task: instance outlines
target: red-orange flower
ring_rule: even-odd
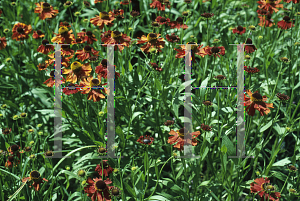
[[[35,189],[35,191],[38,191],[40,188],[40,184],[44,183],[44,181],[48,182],[48,180],[44,178],[42,178],[41,179],[40,174],[39,172],[34,170],[35,171],[31,171],[30,173],[30,177],[26,177],[22,179],[22,182],[25,182],[29,180],[29,181],[33,181],[33,186]]]
[[[102,163],[98,164],[97,165],[95,169],[96,173],[97,171],[99,175],[102,176],[102,171],[103,173],[103,175],[107,177],[109,173],[110,174],[112,173],[114,169],[110,166],[109,166],[107,162],[109,160],[102,160]],[[102,164],[103,166],[103,172],[102,169]]]
[[[91,200],[94,201],[103,201],[104,199],[107,201],[111,201],[111,196],[109,192],[114,186],[107,186],[113,182],[108,178],[103,181],[102,178],[94,178],[93,180],[90,178],[89,177],[86,181],[87,185],[88,184],[85,188],[84,186],[84,191],[86,192],[88,197],[91,197]]]
[[[278,27],[285,30],[288,29],[290,29],[292,27],[292,23],[290,18],[289,16],[285,16],[284,18],[283,16],[283,20],[279,21],[277,24]],[[295,26],[293,23],[293,27]]]
[[[101,83],[101,78],[98,74],[98,79],[96,78],[90,77],[86,80],[85,78],[83,82],[81,82],[79,83],[85,87],[86,88],[83,88],[81,93],[83,94],[87,94],[88,92],[88,100],[94,99],[92,100],[95,102],[101,101],[99,100],[101,99],[105,99],[105,94],[107,94],[107,90],[106,88],[100,89],[101,86],[105,85],[108,83],[102,84]],[[95,87],[100,87],[98,88],[96,89]]]
[[[37,66],[39,71],[46,70],[47,72],[47,66],[48,68],[49,64],[45,62],[46,63],[39,64],[41,63],[37,64],[39,65]]]
[[[73,55],[69,57],[67,57],[61,56],[61,63],[64,67],[68,67],[69,65],[69,63],[68,63],[73,56]],[[52,58],[48,60],[46,61],[50,66],[54,61],[55,63],[55,53],[51,53],[53,54],[49,54],[48,57]],[[55,67],[55,64],[54,65]]]
[[[255,181],[250,184],[251,188],[250,186],[251,193],[259,193],[257,194],[261,197],[261,201],[267,200],[274,201],[279,201],[280,196],[281,197],[279,192],[276,192],[276,190],[274,186],[270,185],[270,181],[266,176],[265,178],[261,177],[263,178],[258,178],[254,180]]]
[[[49,3],[43,2],[39,2],[41,3],[35,3],[37,7],[35,8],[34,13],[39,13],[39,18],[43,20],[47,18],[51,18],[55,17],[58,12],[58,10],[53,10],[53,8]]]
[[[87,42],[88,44],[92,44],[97,41],[98,41],[93,33],[90,31],[85,32],[85,29],[83,29],[82,32],[78,33],[77,32],[77,36],[81,39],[83,40],[79,43]]]
[[[70,55],[72,55],[73,57],[74,53],[74,49],[73,51],[70,47],[70,45],[62,45],[61,48],[61,55],[65,57],[65,56]]]
[[[107,79],[107,60],[105,59],[103,59],[100,64],[99,66],[96,66],[95,71],[100,77]],[[115,71],[115,79],[117,79],[121,76],[120,75],[119,73]],[[115,66],[114,67],[115,69]]]
[[[264,116],[264,112],[267,115],[270,111],[269,107],[270,108],[274,108],[273,105],[273,103],[268,103],[264,102],[267,101],[267,97],[265,96],[263,96],[257,91],[252,94],[251,90],[247,89],[246,92],[247,93],[249,97],[247,97],[244,93],[244,106],[248,106],[246,108],[246,113],[247,111],[250,116],[254,116],[255,112],[255,109],[259,111],[261,116]]]
[[[71,64],[71,69],[63,69],[63,73],[61,74],[67,74],[67,76],[66,81],[69,82],[75,83],[79,80],[87,77],[90,76],[90,72],[92,71],[91,65],[90,67],[89,63],[86,63],[82,65],[80,62],[76,61]]]
[[[20,160],[18,160],[18,157],[14,155],[10,155],[5,163],[5,167],[12,168],[12,167],[16,167],[18,163],[19,164],[20,164]]]
[[[97,26],[102,30],[104,26],[104,24],[108,26],[112,26],[113,25],[112,21],[115,19],[110,13],[106,12],[100,12],[99,16],[94,17],[96,18],[92,18],[91,17],[90,22],[96,26]]]
[[[291,1],[295,4],[300,2],[300,0],[284,0],[284,2],[288,3],[292,2]]]
[[[2,134],[7,135],[10,133],[11,133],[12,129],[11,128],[9,129],[10,128],[6,128],[2,130]]]
[[[188,28],[188,26],[184,24],[183,23],[183,19],[182,17],[178,17],[176,20],[176,21],[169,22],[169,25],[171,29],[178,28],[176,29],[180,29],[182,28],[184,30]]]
[[[0,50],[4,49],[7,45],[7,41],[5,37],[1,37],[3,38],[0,38]]]
[[[138,37],[136,38],[141,39],[136,43],[139,44],[146,43],[146,42],[148,43],[140,48],[143,52],[148,53],[149,53],[150,48],[154,47],[158,49],[159,52],[163,52],[161,50],[161,48],[163,48],[165,43],[163,38],[158,38],[160,35],[161,34],[149,33],[146,38],[145,34],[144,36],[143,34],[142,37]]]
[[[54,70],[50,72],[50,78],[45,81],[44,84],[45,84],[49,87],[53,87],[54,83],[55,85],[54,73],[55,71]],[[61,78],[61,83],[65,83],[65,79],[63,78]]]
[[[117,20],[121,20],[124,19],[124,15],[123,17],[124,13],[124,10],[123,9],[117,10],[113,9],[113,11],[111,11],[108,13],[117,19]]]
[[[262,1],[257,1],[258,4],[262,4],[259,6],[257,6],[261,9],[263,9],[270,12],[272,15],[273,11],[278,12],[279,10],[275,8],[283,8],[283,4],[278,4],[283,0],[277,0],[279,1],[273,0],[260,0]]]
[[[136,141],[142,144],[149,145],[151,145],[153,143],[154,139],[154,138],[147,135],[145,136],[140,136],[138,140]]]
[[[203,48],[200,48],[204,46],[203,45],[197,46],[199,45],[194,42],[189,42],[186,44],[194,44],[196,45],[191,45],[191,47],[192,61],[195,62],[195,54],[200,56],[203,57],[208,54],[207,53],[206,50],[210,47],[208,46],[207,46]],[[186,46],[184,45],[180,45],[181,49],[178,49],[174,48],[174,51],[175,49],[178,53],[175,56],[175,58],[185,58],[183,57],[187,56]]]
[[[225,54],[225,48],[223,46],[219,47],[213,46],[215,47],[209,47],[205,49],[205,51],[209,56],[213,55],[216,59],[217,55],[220,59],[220,55],[224,56]]]
[[[92,46],[87,45],[81,50],[77,50],[75,54],[77,54],[77,58],[81,60],[82,61],[83,61],[90,58],[94,56],[99,56],[98,53],[99,55],[99,51],[94,50],[94,48],[90,47]]]
[[[271,19],[271,14],[268,12],[267,14],[263,14],[263,12],[259,12],[261,13],[262,13],[262,14],[258,16],[260,20],[260,23],[258,25],[262,27],[271,27],[276,23],[273,23],[273,19]]]
[[[101,38],[102,38],[101,41],[105,43],[104,44],[121,44],[123,45],[118,45],[114,46],[114,50],[115,50],[119,49],[120,53],[124,48],[124,46],[129,47],[131,41],[130,37],[125,34],[120,33],[122,32],[116,31],[112,31],[108,30],[107,32],[102,33]],[[105,46],[107,45],[103,45]]]
[[[12,39],[18,41],[22,40],[27,39],[29,38],[28,34],[32,31],[31,25],[27,25],[23,23],[18,23],[16,24],[15,24],[12,31],[13,35],[12,34]]]
[[[247,45],[244,46],[244,51],[248,53],[248,54],[251,53],[252,53],[256,50],[258,49],[255,47],[256,46],[252,44],[252,40],[249,38],[247,38],[246,43]]]
[[[150,8],[157,8],[159,12],[160,11],[165,11],[165,4],[163,4],[165,0],[152,0],[152,3],[150,4]],[[170,8],[170,5],[167,5],[168,8]]]
[[[37,50],[39,52],[46,55],[51,51],[54,51],[54,46],[50,44],[49,45],[49,41],[45,39],[45,40],[42,41],[42,45],[39,46]]]
[[[69,32],[69,29],[65,26],[63,26],[59,28],[59,34],[57,34],[53,32],[56,36],[51,39],[51,42],[61,44],[71,44],[75,39],[74,35],[72,33],[72,28]]]
[[[241,26],[239,26],[231,31],[234,33],[237,33],[241,35],[245,33],[246,32],[246,28]]]
[[[122,5],[127,5],[133,1],[125,0],[124,0],[119,3]]]
[[[170,34],[172,35],[167,34],[166,37],[167,40],[172,43],[178,42],[180,39],[176,34],[175,36],[175,33]]]
[[[71,27],[71,26],[68,22],[64,21],[65,22],[60,22],[59,27],[63,27],[63,26],[67,27]]]
[[[80,91],[80,85],[75,84],[71,83],[70,84],[69,82],[68,87],[66,87],[62,88],[64,94],[69,95],[74,94]]]
[[[158,16],[155,20],[157,22],[161,25],[165,24],[166,26],[170,21],[170,19],[165,17]]]
[[[260,70],[258,68],[254,67],[255,68],[248,66],[244,66],[244,70],[250,74],[252,74],[260,72]]]
[[[33,31],[33,33],[32,37],[35,39],[44,38],[45,37],[44,33],[43,33],[39,30],[37,31]]]
[[[198,141],[195,138],[199,136],[200,135],[200,131],[198,131],[191,133],[185,132],[184,133],[185,129],[184,127],[176,132],[173,130],[171,130],[169,134],[174,136],[170,137],[169,136],[168,142],[169,144],[173,144],[177,142],[177,144],[173,146],[173,147],[178,149],[179,151],[183,150],[184,146],[184,143],[188,144],[192,144],[192,146],[196,146]],[[192,135],[190,136],[192,140],[188,139],[184,139],[185,134],[186,135]],[[187,138],[186,136],[185,138]]]

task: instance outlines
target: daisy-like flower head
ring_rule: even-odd
[[[148,43],[140,48],[140,49],[145,52],[147,53],[151,52],[149,50],[154,47],[157,48],[157,51],[161,52],[161,50],[164,46],[165,43],[163,38],[159,38],[160,34],[153,33],[149,33],[147,36],[147,37],[143,35],[141,38],[139,36],[138,39],[141,39],[137,42],[137,44],[146,43],[146,42]]]
[[[54,156],[54,152],[50,150],[46,150],[48,151],[44,152],[44,156],[50,157]]]
[[[138,142],[145,145],[151,145],[153,143],[154,139],[154,138],[147,135],[143,136],[140,136],[138,140],[136,141]]]
[[[256,50],[258,49],[252,44],[252,40],[249,38],[247,38],[246,43],[247,45],[244,46],[244,51],[249,54],[250,53],[252,53]]]
[[[17,159],[14,155],[10,155],[9,157],[8,155],[8,158],[5,164],[5,167],[12,168],[12,167],[16,167],[18,163],[19,164],[20,164],[20,160]]]
[[[56,36],[51,39],[51,42],[61,44],[71,44],[75,39],[74,34],[72,34],[72,28],[70,31],[67,26],[63,26],[59,28],[59,32],[58,34],[54,33]]]
[[[244,69],[247,73],[252,74],[260,72],[260,70],[258,68],[254,67],[255,68],[248,66],[244,66]]]
[[[212,102],[207,100],[202,102],[205,106],[212,106]]]
[[[54,51],[54,46],[48,43],[50,42],[46,39],[42,41],[42,45],[39,46],[37,50],[39,52],[46,55],[50,53],[52,51]]]
[[[10,128],[6,128],[2,130],[2,134],[7,135],[11,133],[12,129],[11,128],[9,129]]]
[[[44,178],[41,178],[41,176],[39,172],[34,170],[30,172],[30,176],[28,177],[23,178],[22,181],[23,182],[25,182],[29,180],[29,181],[33,181],[33,185],[36,191],[38,191],[40,188],[40,184],[43,183],[44,183],[44,181],[48,182],[48,180]]]
[[[39,30],[37,31],[33,31],[33,33],[32,37],[35,39],[44,38],[45,37],[44,33],[41,33],[43,32]]]
[[[201,129],[205,131],[211,131],[211,126],[203,124],[201,124]]]
[[[124,10],[123,9],[117,10],[114,9],[113,12],[111,10],[109,13],[118,20],[120,20],[124,19],[124,15],[123,17],[124,13]]]
[[[19,150],[20,150],[20,146],[19,146],[15,144],[16,145],[11,145],[11,146],[7,148],[7,151],[11,153],[12,154],[18,154]]]
[[[233,33],[237,33],[241,35],[245,33],[246,32],[246,28],[241,26],[239,26],[232,30]]]
[[[103,147],[99,147],[97,150],[97,152],[101,154],[106,153],[106,149]]]
[[[286,57],[281,57],[280,60],[281,61],[285,63],[289,63],[291,61]]]
[[[81,50],[77,50],[75,54],[77,54],[77,57],[82,61],[86,60],[92,57],[93,56],[99,56],[99,51],[94,50],[94,48],[90,47],[92,46],[87,45]]]
[[[117,197],[121,195],[121,190],[117,187],[113,187],[110,191],[110,195],[113,197]]]
[[[0,50],[4,49],[7,45],[7,41],[5,37],[3,37],[1,38],[0,36]]]
[[[172,120],[168,120],[163,124],[166,126],[170,126],[174,124],[174,121]]]
[[[206,19],[209,19],[213,17],[215,15],[212,13],[205,13],[201,14],[202,17]]]
[[[292,22],[290,21],[295,19],[290,19],[290,18],[289,16],[285,16],[284,18],[283,16],[283,20],[278,22],[277,24],[279,28],[286,30],[286,29],[290,29],[292,26]],[[293,27],[295,26],[293,23]]]
[[[95,171],[99,173],[100,176],[102,176],[102,171],[105,177],[106,175],[106,177],[113,172],[113,168],[110,166],[109,166],[107,162],[109,160],[102,160],[102,163],[98,164],[97,165],[95,169]],[[102,165],[103,167],[103,172],[102,169]]]
[[[165,3],[164,5],[165,0],[152,0],[152,3],[150,4],[150,8],[157,8],[159,12],[160,11],[165,11]],[[168,4],[166,4],[169,9],[170,7],[170,5]]]
[[[51,18],[55,17],[58,12],[58,10],[54,10],[52,6],[48,3],[44,2],[39,2],[41,3],[35,3],[37,7],[35,8],[34,13],[39,13],[39,18],[43,20],[47,19],[47,18],[51,19]]]
[[[112,15],[107,12],[100,12],[99,16],[94,17],[96,18],[92,18],[91,17],[90,22],[96,26],[97,26],[101,29],[103,29],[104,25],[111,26],[113,25],[112,21],[115,19]]]
[[[99,88],[102,86],[107,84],[108,83],[101,84],[101,78],[98,74],[98,80],[97,78],[89,77],[81,82],[79,83],[86,87],[80,92],[83,94],[87,94],[88,92],[88,100],[94,99],[92,100],[95,102],[101,101],[99,100],[105,98],[105,94],[107,94],[107,88]],[[95,88],[96,87],[98,88]]]
[[[170,19],[165,17],[158,16],[155,21],[159,23],[161,25],[165,24],[166,26],[170,21]]]
[[[12,39],[18,41],[26,39],[30,38],[28,34],[32,31],[31,25],[27,25],[23,23],[18,23],[14,25],[12,32],[13,32]]]
[[[292,165],[288,165],[287,168],[290,170],[288,171],[295,172],[297,171],[297,168],[296,167]]]
[[[260,20],[260,23],[258,25],[262,27],[264,26],[267,27],[271,27],[276,23],[273,23],[273,19],[271,19],[272,15],[269,11],[266,15],[262,16],[258,16]]]
[[[226,77],[222,75],[217,75],[219,76],[214,76],[215,79],[222,80],[226,79]]]
[[[169,25],[171,29],[178,28],[176,29],[180,29],[182,28],[184,30],[188,28],[188,26],[184,24],[183,23],[183,19],[182,17],[178,17],[176,20],[176,21],[169,22]]]
[[[94,201],[103,201],[104,199],[109,201],[111,200],[111,196],[110,195],[109,190],[113,188],[115,186],[107,186],[113,182],[108,178],[103,181],[102,178],[94,178],[93,180],[90,178],[89,177],[86,181],[87,185],[88,184],[84,189],[87,194],[88,197],[91,197],[91,200]]]
[[[127,5],[132,2],[128,0],[124,0],[120,2],[120,5]]]
[[[133,10],[130,12],[130,14],[132,17],[136,17],[140,15],[141,14],[137,11]]]
[[[262,9],[268,11],[272,14],[274,10],[276,12],[280,11],[276,8],[283,8],[283,4],[278,4],[283,0],[265,0],[267,1],[262,0],[257,2],[259,5],[260,3],[259,9]]]
[[[196,139],[200,134],[200,132],[198,131],[191,133],[190,134],[186,128],[182,128],[176,132],[173,130],[171,130],[169,134],[174,136],[169,137],[168,142],[170,144],[172,144],[177,143],[173,147],[178,149],[179,151],[183,150],[185,142],[187,144],[192,144],[192,146],[196,146],[198,141]],[[190,135],[190,139],[186,139],[185,135]]]
[[[257,194],[261,197],[261,201],[262,200],[279,201],[280,196],[281,197],[279,192],[276,192],[276,190],[275,186],[271,185],[270,184],[270,180],[267,178],[265,178],[261,177],[263,178],[258,178],[254,180],[254,182],[250,184],[250,187],[251,193],[259,193]]]
[[[76,61],[71,64],[71,69],[63,69],[63,74],[67,74],[67,79],[66,81],[74,83],[78,81],[76,80],[82,79],[90,75],[90,73],[92,70],[91,66],[87,63],[82,65],[80,62]]]
[[[166,37],[167,40],[172,43],[178,42],[180,39],[176,34],[175,36],[175,33],[170,34],[172,35],[167,34]]]
[[[257,91],[253,93],[252,94],[251,90],[246,90],[246,94],[247,93],[249,97],[247,97],[244,93],[244,98],[245,102],[244,105],[247,106],[246,111],[250,116],[254,116],[255,112],[255,110],[257,110],[259,111],[261,116],[265,115],[263,114],[268,114],[270,111],[269,107],[270,108],[274,108],[273,105],[273,103],[268,103],[264,102],[267,101],[267,97],[265,96],[263,96]]]
[[[278,93],[276,95],[280,100],[281,101],[286,101],[290,99],[290,97],[284,94]]]
[[[209,56],[213,55],[216,59],[217,55],[220,59],[220,55],[223,56],[225,55],[225,48],[223,46],[219,47],[213,46],[215,47],[209,47],[205,49],[205,51]]]

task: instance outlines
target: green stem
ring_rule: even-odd
[[[291,172],[289,170],[289,173],[282,188],[280,192],[280,194],[281,194],[284,188],[289,177]]]

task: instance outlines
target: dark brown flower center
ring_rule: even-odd
[[[205,13],[200,15],[203,17],[208,18],[209,18],[213,16],[213,14],[209,13]]]
[[[183,18],[182,17],[178,17],[176,20],[176,22],[181,23],[183,23]]]
[[[45,155],[48,156],[52,156],[53,151],[52,153],[52,151],[47,151]]]
[[[88,1],[84,1],[84,5],[87,7],[90,7],[90,3]]]
[[[26,113],[21,113],[20,117],[21,116],[22,117],[26,117]]]
[[[218,53],[220,50],[218,47],[214,46],[211,50],[212,53]]]
[[[179,133],[183,133],[184,134],[188,132],[189,131],[185,128],[181,128],[179,131]]]
[[[46,68],[46,65],[45,64],[41,64],[40,67],[42,69]]]
[[[106,161],[102,161],[103,166],[104,168],[108,166],[107,162]]]
[[[54,77],[54,73],[55,71],[54,70],[50,72],[50,77]]]
[[[100,12],[100,18],[103,19],[109,19],[109,13],[107,12]]]
[[[216,76],[216,78],[220,80],[226,79],[225,78],[225,76],[221,75]]]
[[[122,36],[121,32],[117,31],[113,31],[111,35],[111,37],[116,38],[118,38]]]
[[[177,38],[176,35],[172,35],[168,37],[172,40],[175,40]]]
[[[25,147],[25,151],[31,151],[31,147]]]
[[[43,3],[42,5],[42,9],[46,11],[50,10],[50,4],[48,3]]]
[[[17,145],[12,145],[10,148],[10,150],[14,152],[19,150],[19,146]]]
[[[136,11],[132,11],[131,14],[133,17],[140,15],[138,14],[140,13]]]
[[[288,167],[290,170],[296,171],[297,169],[295,166],[291,165]]]
[[[14,156],[8,156],[8,161],[13,162],[14,160]]]
[[[90,31],[87,31],[86,34],[88,36],[92,36],[94,34]]]
[[[42,44],[45,45],[49,44],[49,41],[45,39],[45,40],[42,41]]]
[[[88,45],[84,47],[84,51],[86,52],[90,52],[92,48]]]
[[[97,79],[93,79],[92,82],[93,85],[95,86],[99,85],[100,81]]]
[[[107,64],[107,59],[103,59],[101,62],[102,66],[105,66],[106,68]]]
[[[61,23],[64,25],[62,26],[69,26],[69,24],[70,23],[66,22]]]
[[[106,183],[103,181],[97,181],[95,184],[95,186],[96,190],[101,191],[105,190],[106,186]]]
[[[152,22],[152,26],[157,27],[159,27],[159,23],[157,22]]]
[[[80,43],[82,40],[83,39],[77,38],[76,39],[76,43]]]
[[[33,179],[38,179],[40,177],[40,173],[37,171],[32,171],[30,174],[30,178]]]
[[[160,22],[166,22],[168,20],[164,17],[163,16],[160,20]]]
[[[211,101],[204,101],[203,104],[207,106],[210,105],[211,105]]]
[[[38,35],[42,35],[43,34],[39,29],[37,32]]]
[[[24,33],[24,29],[22,27],[18,27],[17,30],[18,33],[23,34]]]
[[[239,31],[243,31],[243,27],[242,26],[238,26],[237,29]]]
[[[158,68],[158,65],[156,63],[152,63],[152,67],[154,68]]]
[[[9,131],[11,131],[7,128],[5,128],[3,132],[5,133],[3,134],[9,134]]]
[[[290,17],[289,16],[285,16],[284,18],[283,16],[283,20],[286,22],[289,22],[290,21]]]
[[[253,93],[252,96],[252,101],[254,102],[258,102],[262,101],[262,95],[259,93]]]
[[[246,41],[246,44],[252,44],[252,41],[249,37]]]

